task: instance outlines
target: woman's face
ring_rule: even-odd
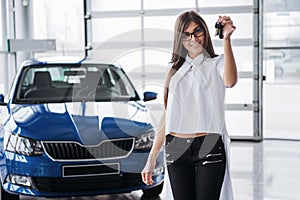
[[[192,21],[188,24],[188,25],[183,34],[183,38],[182,43],[183,41],[183,45],[188,52],[189,57],[193,59],[194,58],[201,54],[203,50],[204,40],[204,34],[202,30],[198,24]]]

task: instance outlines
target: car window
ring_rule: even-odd
[[[96,64],[83,64],[79,65],[61,64],[59,65],[51,64],[46,65],[28,66],[23,69],[17,85],[14,97],[14,103],[52,103],[69,102],[94,101],[98,102],[105,101],[123,101],[140,100],[135,89],[123,70],[112,65]]]

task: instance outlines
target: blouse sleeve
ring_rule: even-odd
[[[216,65],[218,71],[222,78],[223,78],[224,70],[224,54],[222,54],[214,58]]]

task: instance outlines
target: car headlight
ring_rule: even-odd
[[[135,149],[138,150],[149,150],[152,146],[155,134],[156,133],[152,130],[135,138]]]
[[[31,139],[19,136],[20,135],[10,134],[6,144],[5,147],[6,147],[5,150],[19,154],[30,156],[35,156],[40,155],[44,153],[43,148],[40,141],[38,141]]]

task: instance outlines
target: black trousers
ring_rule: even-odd
[[[166,136],[166,158],[169,176],[173,194],[174,200],[219,200],[219,198],[225,174],[226,160],[226,156],[223,142],[219,134],[208,134],[207,136],[192,138],[180,138],[169,135]]]

